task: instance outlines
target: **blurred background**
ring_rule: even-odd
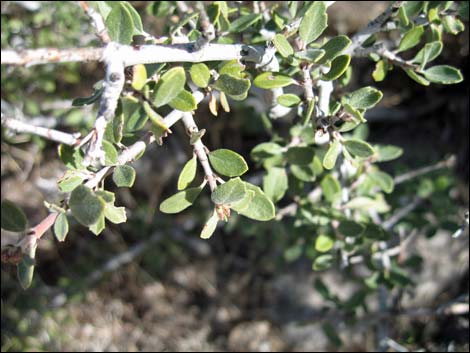
[[[1,264],[1,351],[268,351],[377,350],[377,330],[385,330],[392,339],[389,350],[469,351],[468,280],[468,233],[455,240],[451,236],[461,224],[468,206],[469,100],[468,79],[459,85],[422,87],[411,80],[400,70],[392,71],[384,82],[374,83],[371,76],[374,65],[369,59],[355,59],[351,89],[370,84],[384,91],[384,100],[367,115],[370,142],[402,146],[405,152],[401,158],[387,165],[387,172],[397,175],[456,156],[456,167],[437,171],[398,186],[387,199],[392,206],[410,202],[414,195],[425,196],[426,201],[401,220],[405,232],[414,234],[409,246],[407,272],[400,280],[406,284],[391,291],[394,314],[377,311],[378,297],[375,292],[358,293],[355,279],[362,269],[312,272],[311,261],[304,256],[310,246],[299,242],[297,235],[289,233],[290,219],[265,224],[234,217],[207,242],[198,237],[210,206],[208,197],[200,197],[196,206],[176,216],[163,215],[158,209],[160,202],[174,193],[178,174],[192,153],[182,126],[175,126],[174,133],[162,147],[152,145],[134,166],[137,172],[136,185],[130,190],[123,188],[116,190],[117,204],[128,209],[128,222],[121,225],[110,224],[98,238],[78,224],[73,224],[65,243],[58,243],[51,233],[42,239],[38,248],[36,274],[32,288],[23,292],[16,278],[16,267]],[[1,67],[2,109],[13,111],[40,124],[68,131],[87,130],[92,126],[95,114],[90,108],[71,108],[72,98],[90,96],[93,86],[104,74],[102,66],[94,63],[35,66],[31,68]],[[53,143],[29,136],[12,136],[2,133],[1,154],[1,197],[14,201],[24,209],[31,224],[36,224],[48,214],[43,201],[55,201],[59,196],[56,181],[66,170],[57,157],[57,146]],[[86,17],[74,2],[46,2],[2,1],[1,6],[2,48],[79,47],[98,45]],[[250,149],[269,138],[261,118],[251,106],[234,104],[232,112],[213,117],[205,104],[195,114],[199,127],[209,130],[203,139],[209,148],[231,148],[247,158],[253,183],[260,183],[263,171],[249,160]],[[388,2],[337,2],[329,11],[328,35],[355,33],[384,10]],[[468,32],[444,37],[444,52],[436,62],[456,66],[468,77]],[[159,37],[163,33],[161,20],[147,14],[148,2],[130,1],[142,16],[146,31]],[[324,286],[347,306],[367,304],[357,317],[325,299]],[[18,240],[2,231],[2,247]],[[276,129],[289,129],[289,122],[275,121]],[[463,303],[458,311],[452,304]]]

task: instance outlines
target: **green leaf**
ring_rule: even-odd
[[[338,231],[345,236],[352,237],[357,237],[361,235],[365,229],[365,228],[366,227],[359,223],[352,221],[347,220],[341,222],[338,228]]]
[[[183,91],[186,80],[186,76],[183,67],[176,67],[169,70],[161,77],[156,86],[153,100],[156,107],[159,107],[169,103],[170,102],[179,95],[181,91]]]
[[[325,51],[323,49],[309,48],[308,49],[301,51],[295,53],[295,57],[303,61],[306,61],[310,63],[314,63],[321,60],[324,56],[325,55]]]
[[[134,34],[140,34],[143,32],[143,28],[142,21],[139,14],[134,8],[128,1],[121,1],[120,3],[128,10],[132,18],[134,26]]]
[[[439,56],[443,48],[443,43],[440,41],[432,41],[434,42],[427,43],[418,53],[412,61],[416,63],[420,64],[421,69],[425,67],[427,63],[431,62],[432,61]]]
[[[342,98],[342,105],[347,104],[351,105],[354,109],[369,109],[375,106],[382,98],[383,94],[378,90],[372,87],[368,86],[369,87],[364,87],[353,92],[347,95]]]
[[[293,107],[299,105],[299,104],[301,101],[301,100],[297,95],[291,94],[282,94],[284,95],[280,95],[277,99],[277,102],[281,105],[287,107]]]
[[[354,198],[344,205],[345,208],[361,210],[366,211],[373,209],[379,213],[383,213],[389,211],[390,207],[386,203],[384,199],[382,194],[379,194],[376,198],[364,197],[361,196]]]
[[[98,218],[96,222],[89,226],[89,230],[96,235],[99,235],[105,228],[105,218],[104,214],[101,214]]]
[[[366,228],[363,233],[362,235],[366,238],[371,239],[385,241],[389,239],[390,235],[381,227],[372,223],[368,224],[367,224]]]
[[[323,75],[322,76],[322,80],[329,81],[338,79],[347,69],[349,65],[351,59],[349,55],[340,55],[335,58],[331,63],[331,68],[328,72]]]
[[[423,1],[407,1],[402,4],[403,9],[404,8],[408,18],[413,18],[420,13],[423,7],[424,3]]]
[[[378,155],[378,157],[377,161],[380,162],[384,162],[394,160],[402,156],[404,150],[400,147],[391,145],[377,145],[376,144],[375,149]]]
[[[64,164],[67,168],[72,169],[79,170],[84,168],[83,164],[84,154],[81,149],[66,145],[61,144],[58,148],[59,157]]]
[[[364,141],[356,139],[348,139],[350,140],[346,140],[342,143],[347,150],[351,154],[361,158],[366,158],[370,157],[374,155],[375,151],[371,145]]]
[[[263,179],[263,188],[267,196],[275,203],[282,199],[288,189],[288,177],[286,172],[284,168],[273,167],[268,170],[267,175]]]
[[[139,64],[133,66],[133,73],[132,82],[131,84],[133,88],[139,91],[142,90],[146,83],[147,79],[147,74],[145,65],[141,64]]]
[[[249,205],[243,208],[235,208],[235,205],[231,207],[233,209],[241,215],[254,220],[261,221],[269,221],[275,217],[275,208],[272,202],[259,187],[256,186],[249,183],[245,183],[247,195],[251,191],[255,193]]]
[[[373,71],[372,76],[374,80],[374,81],[379,82],[383,81],[385,78],[387,74],[388,70],[388,66],[384,60],[379,60],[376,64],[375,70]]]
[[[75,174],[68,174],[66,171],[66,175],[58,182],[59,189],[63,192],[65,193],[70,192],[83,182],[84,179],[83,176]]]
[[[214,210],[213,214],[212,215],[209,219],[204,226],[200,235],[201,239],[208,239],[212,236],[216,229],[219,219],[216,211]]]
[[[126,165],[120,165],[115,168],[115,169],[113,173],[113,180],[117,187],[132,187],[134,183],[136,175],[136,173],[133,167]]]
[[[197,107],[197,103],[194,97],[189,91],[185,90],[183,90],[173,100],[169,102],[169,105],[174,109],[179,110],[185,112],[189,112],[195,110]]]
[[[79,106],[90,105],[94,103],[100,99],[102,94],[104,90],[104,89],[101,84],[99,88],[95,88],[92,95],[88,97],[81,97],[73,99],[72,104],[72,106],[77,107]]]
[[[286,153],[286,155],[287,159],[290,164],[299,165],[306,165],[311,164],[315,155],[315,150],[311,147],[290,147]]]
[[[128,133],[132,133],[136,131],[141,130],[145,125],[148,120],[148,116],[142,106],[138,100],[132,97],[126,96],[121,99],[122,105],[122,113],[124,120],[124,132]]]
[[[324,64],[336,58],[344,50],[351,44],[351,40],[345,35],[341,35],[332,38],[320,48],[326,52],[319,62],[319,64]]]
[[[103,212],[105,204],[103,200],[98,197],[87,187],[83,185],[80,185],[72,191],[69,202],[70,209],[72,214],[77,220],[80,223],[86,226],[89,226],[96,222]]]
[[[192,205],[199,195],[202,190],[202,187],[196,187],[194,188],[190,188],[180,192],[170,197],[161,203],[160,207],[160,211],[164,213],[171,214],[175,214],[180,212]]]
[[[117,114],[112,121],[113,138],[115,143],[121,143],[123,135],[124,123],[124,116],[121,112],[121,114]]]
[[[225,93],[230,96],[239,96],[243,95],[247,93],[249,89],[251,84],[250,80],[236,77],[228,74],[221,74],[215,83],[215,88]]]
[[[209,153],[209,159],[212,166],[217,172],[223,175],[230,177],[234,177],[242,175],[248,171],[248,166],[245,160],[237,153],[233,151],[226,149],[218,149]]]
[[[357,109],[353,108],[350,104],[346,103],[343,106],[345,111],[350,114],[351,114],[355,121],[356,120],[358,122],[365,123],[366,121],[361,112]],[[344,129],[340,130],[343,131],[344,131]]]
[[[224,75],[224,74],[232,76],[238,78],[242,78],[242,71],[244,71],[245,67],[244,65],[240,63],[237,59],[235,59],[223,63],[219,70],[219,75]]]
[[[392,177],[388,174],[384,172],[380,171],[374,171],[370,173],[369,174],[370,177],[384,192],[389,194],[393,192],[394,186],[394,181]]]
[[[279,53],[284,57],[288,57],[294,54],[294,51],[292,47],[284,35],[280,34],[276,34],[273,41],[276,48]]]
[[[230,32],[235,33],[240,33],[246,30],[251,27],[262,18],[262,14],[256,14],[252,13],[250,14],[241,16],[230,24]]]
[[[465,30],[465,25],[460,20],[455,17],[451,15],[447,15],[449,16],[444,16],[442,20],[442,23],[446,32],[455,35]]]
[[[250,154],[252,159],[255,161],[259,161],[273,156],[279,155],[283,153],[283,148],[279,145],[275,143],[271,142],[266,142],[268,143],[262,143],[258,145],[254,148],[253,149]]]
[[[23,211],[17,206],[12,202],[6,199],[1,201],[1,227],[2,229],[14,232],[22,232],[26,230],[27,226],[27,219]]]
[[[320,271],[325,270],[329,268],[333,265],[334,257],[330,254],[324,254],[326,255],[321,255],[315,259],[315,260],[312,267],[314,271]]]
[[[65,239],[69,231],[69,224],[67,218],[67,217],[64,213],[60,213],[56,219],[55,223],[53,228],[55,237],[56,237],[59,242],[63,242]]]
[[[321,188],[322,188],[323,194],[326,200],[330,202],[333,202],[338,199],[341,193],[341,187],[339,181],[335,177],[330,174],[327,174],[323,179],[320,184]]]
[[[230,208],[234,210],[239,213],[243,211],[249,207],[255,196],[255,192],[252,190],[246,190],[245,197],[241,200],[232,204]]]
[[[328,17],[326,11],[326,6],[325,2],[321,1],[316,1],[307,11],[304,16],[301,22],[299,29],[299,33],[300,37],[306,45],[312,42],[318,38],[323,32],[327,26],[327,21]]]
[[[253,82],[255,86],[265,89],[270,89],[284,87],[296,83],[296,81],[290,77],[282,74],[269,72],[266,72],[259,75],[255,78]]]
[[[341,149],[341,145],[338,139],[333,141],[334,142],[330,142],[329,147],[323,158],[323,167],[328,170],[329,170],[333,169],[336,164],[336,161]]]
[[[183,168],[179,176],[178,183],[178,190],[183,190],[187,188],[195,178],[197,169],[197,158],[194,154],[193,158],[188,161]]]
[[[463,81],[462,73],[458,69],[451,66],[445,65],[439,65],[431,67],[424,71],[424,77],[431,82],[435,83],[448,84],[455,84]]]
[[[211,76],[209,68],[203,63],[197,63],[192,65],[190,71],[190,75],[192,80],[198,87],[205,88],[207,87],[210,81]]]
[[[406,69],[405,71],[407,75],[411,78],[416,82],[424,86],[428,86],[430,83],[430,82],[420,75],[419,75],[412,69]]]
[[[299,166],[301,165],[292,165],[291,168],[291,173],[298,179],[305,182],[312,182],[316,180],[317,175],[314,170],[313,165]]]
[[[126,211],[124,207],[117,207],[109,203],[107,203],[104,210],[104,216],[111,222],[115,224],[118,224],[126,222],[127,218]]]
[[[246,191],[246,187],[244,182],[242,182],[240,178],[236,178],[230,180],[227,182],[218,186],[211,194],[211,198],[214,203],[218,205],[229,205],[237,202],[241,200],[245,197]]]
[[[17,269],[17,276],[21,285],[24,290],[28,289],[31,285],[34,273],[34,261],[36,252],[37,244],[35,244],[27,248],[25,252],[23,260],[18,264]]]
[[[115,200],[115,194],[112,192],[104,190],[97,190],[95,193],[95,195],[99,197],[107,204],[109,203],[114,204]]]
[[[419,44],[419,43],[424,32],[424,26],[416,26],[407,32],[403,37],[400,42],[399,47],[396,53],[400,52],[405,51],[414,47]]]
[[[319,252],[323,252],[321,253],[327,252],[333,248],[335,241],[335,239],[328,235],[321,234],[316,238],[315,243],[315,249]]]
[[[107,29],[110,36],[112,40],[124,44],[131,44],[134,31],[134,24],[132,16],[128,9],[121,3],[119,3],[119,6],[115,6],[111,11],[107,17],[105,23]]]
[[[118,161],[118,153],[116,149],[113,144],[108,141],[104,140],[102,146],[105,153],[105,165],[108,166],[116,165]]]

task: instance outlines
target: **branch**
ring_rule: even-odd
[[[449,168],[453,168],[456,163],[456,159],[454,155],[444,160],[432,165],[424,167],[405,173],[394,178],[394,184],[397,185],[408,181],[413,179],[440,169]]]
[[[80,134],[70,134],[66,133],[56,130],[48,128],[41,127],[29,124],[20,120],[9,117],[4,116],[2,112],[1,117],[1,125],[6,128],[10,130],[14,131],[18,133],[26,133],[35,135],[43,137],[49,140],[68,145],[73,146],[77,145],[80,141]]]
[[[87,1],[79,1],[80,6],[85,12],[90,19],[91,23],[94,28],[97,35],[103,43],[107,44],[112,41],[109,35],[102,16],[91,7],[89,6]]]
[[[211,191],[215,190],[217,186],[216,178],[214,174],[210,165],[206,151],[206,147],[202,142],[200,138],[199,138],[194,142],[193,147],[194,151],[199,160],[200,163],[204,170],[206,178],[209,184]],[[191,113],[184,113],[182,120],[188,134],[192,135],[199,132],[198,128]]]
[[[208,44],[198,50],[194,42],[190,43],[166,45],[157,44],[137,46],[123,45],[112,42],[116,50],[115,57],[120,59],[126,67],[140,64],[182,62],[228,61],[235,59],[248,61],[257,63],[261,63],[266,53],[266,48],[263,46],[256,46],[241,44]],[[1,50],[1,64],[7,65],[28,66],[50,63],[105,61],[107,57],[105,52],[106,48],[85,48],[65,49],[44,48],[38,49],[20,51],[6,50]]]

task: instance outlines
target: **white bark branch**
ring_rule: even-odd
[[[91,23],[94,28],[97,35],[104,44],[108,43],[112,40],[109,35],[102,16],[91,7],[89,6],[87,1],[79,1],[80,6],[85,12],[90,19]]]
[[[35,135],[43,137],[49,140],[68,145],[72,146],[77,145],[80,141],[80,134],[71,134],[48,128],[31,125],[26,122],[9,117],[7,117],[2,114],[1,117],[1,125],[6,128],[10,130],[14,131],[18,133],[26,133]]]

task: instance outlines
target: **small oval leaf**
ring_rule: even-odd
[[[227,182],[218,186],[211,194],[211,198],[214,203],[218,205],[229,205],[241,201],[245,197],[246,191],[245,183],[239,178],[235,178],[230,180]]]
[[[326,11],[326,6],[325,2],[321,1],[315,1],[312,6],[308,9],[303,18],[300,25],[299,30],[299,34],[301,39],[307,44],[311,43],[319,37],[327,27],[327,21],[328,17]]]
[[[219,149],[209,153],[209,159],[212,166],[217,172],[223,175],[230,177],[234,177],[242,175],[248,171],[248,166],[244,158],[237,153],[233,151],[226,149]]]
[[[197,198],[202,190],[201,186],[194,188],[190,188],[180,192],[170,197],[161,203],[160,207],[160,211],[164,213],[171,214],[175,214],[180,212],[191,206]]]
[[[76,218],[78,222],[86,226],[89,226],[96,222],[103,212],[105,204],[103,200],[95,195],[89,188],[83,185],[78,185],[72,192],[70,197],[69,204],[72,215]]]
[[[176,67],[169,70],[164,74],[162,76],[159,81],[158,81],[153,100],[157,108],[166,104],[167,104],[177,97],[180,92],[183,91],[186,80],[186,76],[183,67]]]
[[[265,89],[270,89],[284,87],[296,83],[296,81],[290,77],[282,74],[269,72],[266,72],[259,75],[255,78],[253,82],[255,86]]]
[[[364,141],[356,139],[350,139],[343,142],[344,147],[346,148],[349,153],[358,157],[362,158],[366,158],[370,157],[374,155],[375,151],[371,145]]]
[[[2,229],[14,232],[22,232],[26,230],[27,226],[27,219],[23,211],[11,201],[5,199],[1,203],[1,227]]]
[[[115,169],[113,173],[113,180],[117,187],[132,187],[134,183],[136,175],[135,169],[133,167],[126,165],[118,165]]]
[[[55,237],[56,237],[59,242],[63,242],[64,241],[69,230],[69,224],[67,218],[67,217],[64,213],[60,213],[57,217],[53,228]]]
[[[179,176],[178,183],[178,190],[183,190],[187,188],[195,178],[197,169],[197,158],[194,154],[193,158],[188,161],[183,168]]]
[[[209,68],[203,63],[197,63],[192,65],[190,71],[190,75],[192,80],[198,87],[205,88],[207,87],[210,81],[211,74]]]

